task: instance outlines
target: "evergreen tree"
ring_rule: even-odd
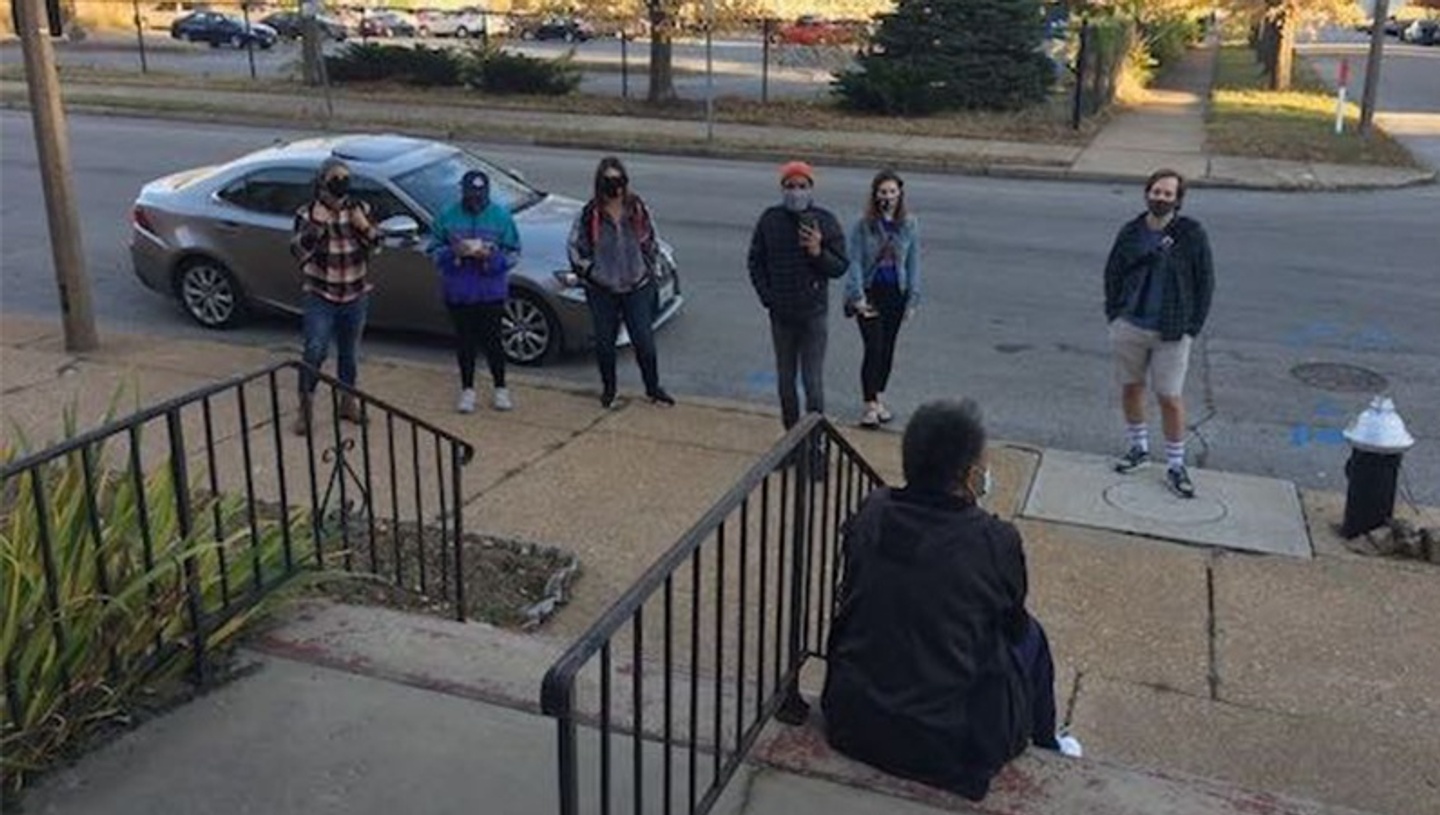
[[[839,75],[834,85],[845,106],[855,109],[898,115],[923,114],[952,109],[1016,109],[1042,100],[1054,78],[1054,68],[1041,49],[1043,34],[1042,0],[900,0],[894,12],[884,16],[868,52],[858,58],[858,67]]]

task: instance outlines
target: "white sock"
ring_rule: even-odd
[[[1126,431],[1127,439],[1130,447],[1136,447],[1143,451],[1148,453],[1149,449],[1148,438],[1148,429],[1146,423],[1142,422],[1137,424],[1127,424]]]
[[[1168,468],[1173,469],[1179,468],[1185,465],[1185,441],[1174,442],[1167,440],[1165,444],[1165,448]]]

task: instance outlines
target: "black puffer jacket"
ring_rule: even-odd
[[[822,698],[828,741],[839,751],[890,773],[948,789],[975,800],[984,797],[993,776],[1028,744],[1031,701],[1010,646],[1020,641],[1028,625],[1026,567],[1019,534],[1015,527],[963,498],[938,493],[882,489],[871,495],[844,530],[844,571],[828,647],[826,680]]]
[[[762,304],[775,316],[785,318],[801,318],[825,313],[828,308],[828,280],[843,277],[849,267],[844,230],[833,214],[823,208],[812,206],[799,215],[779,205],[766,209],[755,227],[748,258],[750,278]],[[799,242],[801,217],[813,218],[822,233],[822,249],[819,257],[810,257]]]

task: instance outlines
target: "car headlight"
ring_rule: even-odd
[[[587,300],[583,287],[579,285],[578,277],[569,269],[563,270],[557,270],[552,273],[557,283],[559,297],[575,302],[583,303]]]
[[[675,260],[673,248],[667,244],[662,242],[657,245],[657,252],[662,266],[667,272],[672,274],[678,268]]]

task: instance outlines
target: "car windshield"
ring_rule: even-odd
[[[464,151],[457,151],[438,160],[395,177],[394,183],[433,216],[438,216],[444,209],[457,201],[460,180],[467,171],[479,169],[485,172],[490,179],[492,200],[505,206],[513,213],[528,208],[542,199],[544,194],[507,172]]]

